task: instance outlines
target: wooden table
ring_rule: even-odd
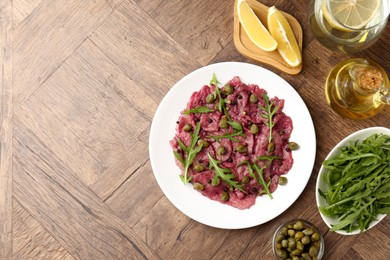
[[[390,72],[390,25],[386,28],[380,40],[370,49],[355,55],[345,55],[325,49],[314,39],[307,22],[308,0],[275,1],[261,0],[266,5],[275,4],[278,8],[295,16],[302,25],[304,35],[303,70],[299,75],[292,76],[243,57],[236,49],[233,42],[233,1],[219,0],[187,1],[139,0],[2,0],[0,4],[1,151],[0,170],[0,259],[262,259],[272,259],[271,237],[275,228],[285,220],[298,217],[314,222],[325,235],[326,251],[324,259],[390,259],[390,220],[389,216],[373,229],[361,235],[343,236],[330,232],[321,218],[315,205],[315,183],[321,163],[331,148],[343,138],[356,130],[373,126],[390,126],[390,108],[370,119],[359,121],[344,119],[327,107],[324,96],[324,83],[329,70],[340,61],[355,56],[372,58]],[[263,225],[239,230],[226,230],[214,228],[193,221],[182,213],[165,197],[154,178],[148,154],[148,135],[153,116],[160,102],[172,86],[185,75],[205,65],[223,61],[240,61],[257,64],[273,71],[289,82],[302,97],[311,113],[317,135],[317,152],[314,168],[308,184],[298,200],[283,214]]]

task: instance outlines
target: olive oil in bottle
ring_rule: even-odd
[[[371,117],[380,112],[385,106],[390,104],[390,93],[388,76],[381,66],[370,60],[357,58],[353,58],[342,62],[336,65],[329,74],[325,86],[325,92],[327,103],[338,113],[344,117],[352,119],[363,119]]]

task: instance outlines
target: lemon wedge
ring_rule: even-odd
[[[267,17],[268,29],[271,34],[276,41],[278,45],[277,49],[280,54],[283,58],[290,66],[295,67],[301,64],[302,60],[301,52],[294,34],[290,25],[284,15],[274,6],[269,8]]]
[[[245,0],[237,0],[237,12],[239,20],[241,25],[244,29],[250,40],[257,46],[261,49],[265,51],[274,51],[277,47],[277,43],[273,37],[271,36],[269,32],[256,15],[252,9]]]
[[[333,27],[339,30],[345,31],[349,31],[355,29],[361,29],[365,27],[373,18],[377,13],[379,9],[381,4],[381,0],[342,0],[344,1],[336,0],[324,0],[322,4],[322,10],[325,18],[329,23]]]

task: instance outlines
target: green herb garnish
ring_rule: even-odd
[[[183,158],[179,153],[174,151],[175,156],[179,161],[183,163],[184,169],[184,174],[179,176],[184,184],[186,184],[191,181],[191,179],[188,175],[188,170],[197,154],[199,153],[202,148],[203,144],[196,146],[196,144],[200,137],[199,135],[200,127],[200,123],[198,122],[195,129],[193,134],[191,134],[191,142],[189,147],[188,147],[179,139],[178,138],[178,143],[181,148],[187,153],[187,156],[184,160]]]
[[[214,112],[214,110],[206,106],[200,106],[198,107],[184,111],[183,110],[183,114],[200,113],[207,113]]]
[[[214,168],[214,172],[215,172],[212,182],[216,183],[218,181],[215,179],[219,178],[226,183],[232,188],[235,188],[244,192],[244,188],[240,185],[238,181],[232,180],[236,177],[235,176],[231,171],[230,169],[218,167],[220,166],[218,164],[221,162],[215,159],[208,153],[209,163],[209,169],[210,169]]]
[[[362,232],[369,227],[370,223],[375,220],[378,214],[390,214],[390,136],[374,134],[359,143],[355,142],[341,148],[339,154],[333,158],[324,161],[323,165],[326,170],[322,177],[329,187],[327,191],[318,191],[321,196],[324,197],[328,206],[322,206],[318,208],[324,215],[338,219],[338,223],[332,226],[331,231],[342,230],[347,232],[351,232],[358,229]]]
[[[233,137],[238,136],[245,136],[244,132],[243,134],[243,129],[241,125],[241,124],[238,123],[233,121],[227,121],[228,124],[231,125],[234,130],[230,133],[226,133],[222,135],[218,136],[208,136],[208,138],[211,138],[215,140],[226,139],[228,139],[234,142],[239,142],[239,140]]]
[[[273,117],[275,113],[279,110],[279,106],[272,107],[274,106],[274,102],[272,101],[270,104],[268,95],[265,93],[263,94],[263,98],[265,102],[265,107],[260,105],[259,104],[259,109],[260,109],[266,113],[261,113],[261,116],[267,120],[264,122],[269,128],[269,135],[268,142],[271,143],[272,139],[272,130],[274,126]]]
[[[252,167],[256,172],[257,173],[259,178],[258,179],[259,184],[264,187],[264,188],[261,193],[266,193],[271,198],[269,199],[273,199],[272,195],[269,189],[270,183],[271,185],[271,179],[269,182],[265,182],[265,181],[263,177],[263,171],[267,166],[267,164],[264,166],[260,168],[255,162],[252,166]]]

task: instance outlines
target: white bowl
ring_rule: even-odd
[[[370,128],[363,129],[353,133],[345,138],[334,147],[327,156],[325,160],[332,158],[336,156],[340,153],[340,147],[349,145],[349,142],[362,141],[367,138],[373,134],[383,134],[390,135],[390,129],[385,127],[372,127]],[[327,184],[323,179],[322,175],[327,171],[329,171],[322,166],[320,169],[317,179],[316,186],[316,201],[318,207],[323,206],[327,206],[326,200],[319,194],[318,190],[327,191],[329,188]],[[328,217],[324,215],[320,212],[322,218],[329,228],[334,224],[338,223],[337,218]],[[371,228],[380,222],[387,214],[379,214],[376,221],[372,221],[369,226],[365,231]],[[357,230],[349,233],[345,231],[334,231],[343,235],[352,235],[359,234],[361,230]]]

